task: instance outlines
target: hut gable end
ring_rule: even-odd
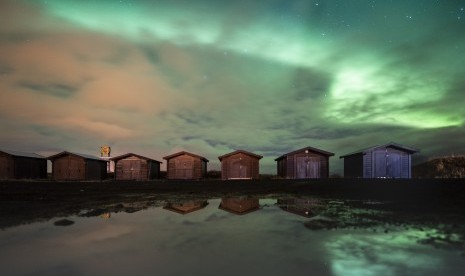
[[[242,150],[238,150],[218,157],[221,162],[222,179],[259,179],[259,161],[262,157],[262,156],[249,152]]]
[[[160,166],[161,162],[153,159],[136,154],[130,153],[119,156],[109,159],[115,162],[115,180],[130,180],[145,181],[154,179],[159,177],[160,173]]]
[[[7,150],[0,150],[0,179],[47,179],[47,162],[44,157],[34,153],[29,153]]]
[[[183,151],[167,156],[163,157],[163,159],[167,160],[167,179],[200,179],[205,177],[207,172],[207,162],[210,162],[205,157],[184,151]]]
[[[312,147],[306,147],[282,155],[274,160],[277,162],[277,170],[280,177],[292,179],[321,178],[325,178],[329,177],[329,157],[335,155],[333,153]]]
[[[65,151],[49,157],[47,158],[52,161],[52,174],[54,180],[75,180],[79,181],[88,180],[102,180],[106,178],[107,174],[107,161],[106,161],[94,156],[83,154],[73,153]]]
[[[393,142],[391,142],[384,145],[380,145],[367,148],[360,150],[342,156],[339,158],[344,158],[344,177],[350,177],[377,178],[411,178],[411,155],[419,151],[411,147],[404,146]]]

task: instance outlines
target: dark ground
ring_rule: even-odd
[[[163,206],[169,200],[203,199],[242,196],[247,196],[263,198],[270,197],[310,197],[328,201],[359,202],[383,202],[387,204],[377,205],[369,204],[370,208],[384,208],[402,217],[406,212],[420,214],[434,213],[436,217],[451,217],[454,223],[465,224],[465,218],[462,214],[465,206],[465,179],[413,179],[409,180],[375,179],[366,180],[358,179],[298,180],[227,181],[214,180],[196,181],[176,181],[160,180],[148,182],[123,181],[119,182],[110,181],[98,182],[0,181],[0,229],[38,221],[44,221],[57,217],[64,217],[72,215],[90,216],[102,214],[106,212],[133,212],[153,206]]]

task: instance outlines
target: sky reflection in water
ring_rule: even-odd
[[[380,225],[370,224],[366,227],[334,227],[330,229],[312,230],[311,220],[332,221],[322,215],[318,202],[311,199],[262,199],[241,197],[233,198],[169,202],[163,207],[154,207],[134,213],[114,213],[91,217],[74,216],[66,218],[75,222],[68,226],[54,226],[55,220],[9,228],[0,232],[0,269],[3,275],[96,275],[100,274],[121,275],[153,274],[160,275],[239,275],[293,275],[305,273],[310,275],[460,275],[465,268],[463,250],[438,248],[420,241],[439,234],[438,229],[428,228],[419,229],[408,225]]]

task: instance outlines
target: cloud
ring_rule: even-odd
[[[425,154],[447,153],[461,147],[457,140],[439,146],[440,133],[445,132],[460,137],[464,114],[461,107],[464,85],[463,52],[465,39],[461,38],[461,24],[442,16],[437,20],[428,20],[426,14],[416,16],[422,27],[406,19],[404,14],[413,8],[409,3],[398,3],[394,7],[380,2],[374,8],[366,5],[326,2],[318,6],[306,1],[262,1],[221,3],[182,1],[140,2],[135,5],[104,2],[50,1],[46,4],[23,1],[5,1],[0,12],[0,88],[1,144],[18,149],[25,147],[40,150],[55,148],[96,153],[100,145],[110,143],[116,155],[134,151],[157,159],[182,148],[215,160],[209,165],[218,167],[217,156],[236,149],[244,149],[264,155],[262,172],[275,172],[274,157],[305,146],[312,146],[340,154],[373,145],[394,141],[420,147]],[[341,171],[341,162],[331,160],[331,170]],[[444,12],[452,7],[439,2],[437,12]],[[430,2],[424,8],[431,15],[437,15]]]
[[[58,97],[67,98],[73,95],[74,93],[77,89],[73,87],[69,86],[65,84],[40,84],[32,83],[25,81],[18,83],[19,87],[27,89],[37,93],[45,93]]]

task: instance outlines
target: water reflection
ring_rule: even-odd
[[[285,275],[290,274],[338,275],[461,275],[465,268],[465,228],[461,205],[442,206],[425,204],[418,206],[408,202],[380,202],[317,198],[308,196],[278,195],[262,198],[254,196],[238,196],[218,198],[200,198],[190,195],[179,195],[153,200],[129,201],[99,205],[71,214],[55,213],[59,217],[47,221],[7,228],[0,232],[0,264],[2,275],[84,275],[106,274],[209,275],[228,275],[247,274]],[[56,227],[61,220],[68,227]]]
[[[282,210],[308,218],[316,216],[319,210],[323,209],[323,203],[315,198],[307,198],[290,197],[286,198],[280,198],[276,201],[278,205]]]
[[[259,199],[252,197],[245,196],[241,197],[234,197],[222,198],[220,204],[218,208],[233,214],[239,215],[243,215],[256,211],[260,209]]]
[[[111,213],[110,212],[106,212],[102,214],[99,216],[103,219],[110,219],[111,217]]]
[[[163,208],[167,210],[172,211],[176,213],[183,214],[183,215],[200,210],[204,208],[208,205],[208,201],[206,200],[180,200],[172,202],[168,201],[166,205]]]
[[[66,219],[60,219],[62,220],[58,220],[54,222],[54,225],[57,226],[69,226],[75,223],[73,222],[75,221],[73,221]]]

